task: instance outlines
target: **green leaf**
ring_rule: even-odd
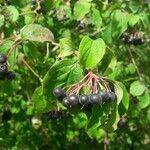
[[[125,87],[121,82],[117,83],[119,84],[123,91],[123,96],[120,103],[119,104],[118,108],[119,114],[120,116],[124,115],[127,111],[129,107],[129,96],[128,92]]]
[[[79,47],[80,58],[80,62],[83,67],[87,69],[92,68],[93,68],[100,62],[103,57],[105,53],[105,44],[103,40],[99,38],[100,39],[93,40],[87,36],[84,36],[82,40]]]
[[[82,74],[83,70],[80,68],[79,64],[76,63],[76,60],[70,59],[66,59],[61,61],[60,61],[53,65],[49,70],[45,76],[43,82],[43,94],[48,98],[54,98],[53,93],[53,89],[57,86],[63,86],[67,85],[72,84],[78,81],[82,78],[83,75]]]
[[[145,92],[142,96],[138,97],[139,103],[137,104],[141,107],[139,108],[143,108],[142,109],[147,107],[150,103],[150,96],[148,92],[146,90]]]
[[[133,27],[135,25],[139,22],[140,18],[140,15],[137,15],[131,14],[129,21],[129,26]]]
[[[100,14],[99,10],[93,7],[92,6],[91,13],[91,23],[95,25],[96,25],[97,28],[100,28],[102,24],[102,18]]]
[[[127,30],[128,27],[129,15],[127,12],[122,12],[121,10],[117,10],[113,12],[111,16],[112,22],[111,21],[112,29],[112,37],[117,38],[115,37],[119,38],[122,33]]]
[[[107,49],[108,54],[107,63],[107,67],[104,74],[108,74],[112,73],[113,69],[114,70],[117,63],[117,60],[115,55],[113,51],[109,49]]]
[[[98,106],[93,106],[92,113],[88,121],[87,126],[86,128],[87,132],[93,132],[91,131],[97,128],[100,127],[101,123],[101,118],[103,114],[103,112],[102,107]]]
[[[13,6],[8,6],[5,12],[5,14],[9,19],[10,21],[14,23],[15,22],[17,21],[19,17],[19,13],[17,9]]]
[[[80,20],[83,19],[86,14],[90,11],[91,3],[89,1],[85,0],[80,0],[76,2],[74,6],[73,13],[74,11],[74,19]]]
[[[50,30],[46,28],[41,26],[42,25],[36,24],[31,24],[24,26],[21,30],[21,35],[23,39],[31,41],[46,42],[46,41],[50,42],[54,40],[54,38],[53,34]]]
[[[4,24],[5,19],[3,15],[0,14],[0,29]]]
[[[50,105],[50,101],[49,103],[47,98],[46,100],[45,97],[43,95],[42,90],[42,86],[41,86],[37,88],[34,92],[31,99],[32,99],[32,102],[35,108],[37,113],[43,113],[47,112],[52,108],[50,107],[54,107],[54,105]]]
[[[80,128],[84,128],[86,124],[88,119],[86,115],[87,114],[80,112],[82,113],[77,114],[73,119],[74,123],[75,123],[76,127]]]
[[[123,97],[123,92],[122,87],[121,87],[119,82],[115,81],[114,82],[113,80],[114,84],[115,93],[117,97],[117,102],[118,106],[121,101]]]
[[[109,24],[106,27],[102,35],[102,36],[107,43],[112,43],[113,41],[113,39],[118,39],[122,33],[124,33],[127,29],[128,28],[129,14],[126,12],[124,12],[120,10],[115,10],[111,15],[111,19]]]
[[[118,110],[118,104],[117,106],[115,102],[114,104],[108,118],[105,123],[103,127],[103,129],[104,127],[107,132],[109,132],[107,131],[111,132],[117,129],[117,125],[120,119],[119,113]]]
[[[62,39],[60,39],[60,54],[57,56],[60,58],[62,58],[70,55],[73,54],[73,50],[74,50],[72,41],[70,39],[64,38]]]
[[[130,93],[134,96],[139,96],[143,94],[145,90],[145,86],[139,81],[134,81],[130,86]]]

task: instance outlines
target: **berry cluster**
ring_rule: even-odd
[[[132,44],[136,46],[136,45],[140,45],[144,44],[145,40],[144,39],[141,35],[138,35],[140,34],[136,32],[132,34],[131,35],[127,33],[125,33],[122,37],[122,41],[126,44]]]
[[[61,111],[55,110],[53,110],[49,112],[44,114],[45,115],[47,120],[56,120],[64,118],[69,114],[67,112],[63,111],[59,110]]]
[[[63,89],[61,88],[55,88],[53,92],[56,97],[57,97],[59,101],[61,101],[64,106],[68,107],[72,107],[81,104],[79,105],[86,106],[90,104],[95,105],[99,104],[100,105],[106,102],[111,102],[116,100],[116,96],[114,92],[101,91],[97,93],[95,93],[88,95],[80,95],[72,94],[68,96],[67,95]]]
[[[4,80],[6,77],[8,80],[12,80],[15,79],[16,76],[14,72],[10,71],[8,71],[8,67],[6,62],[7,60],[7,56],[5,54],[1,53],[0,56],[0,80]]]

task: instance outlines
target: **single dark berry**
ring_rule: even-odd
[[[66,97],[68,96],[65,94],[59,97],[57,97],[57,100],[61,102],[62,102],[62,100]]]
[[[79,102],[79,96],[75,95],[70,95],[68,98],[68,100],[70,104],[70,106],[74,106],[78,104]]]
[[[126,44],[128,43],[129,39],[130,38],[128,34],[124,34],[122,37],[122,41]]]
[[[4,111],[2,117],[2,121],[9,121],[11,119],[12,115],[12,113],[8,110],[6,111]]]
[[[102,98],[102,102],[104,102],[108,100],[109,99],[109,95],[107,91],[100,91],[99,94]]]
[[[4,74],[7,73],[8,70],[7,65],[8,64],[0,64],[0,74]]]
[[[16,74],[14,72],[10,71],[8,71],[6,75],[7,79],[10,80],[14,80],[16,78]]]
[[[68,97],[67,97],[62,100],[62,104],[67,107],[71,106],[70,105],[70,101],[69,103]]]
[[[6,0],[7,5],[11,5],[12,1],[13,0]]]
[[[31,5],[30,7],[32,11],[36,9],[36,6],[35,5]]]
[[[0,63],[5,63],[7,59],[7,56],[5,54],[1,53],[0,56]]]
[[[36,5],[36,0],[32,0],[30,1],[31,5]]]
[[[108,98],[107,102],[112,102],[116,100],[117,98],[115,93],[114,92],[110,92],[108,93],[109,95],[109,100]]]
[[[79,98],[79,102],[83,105],[85,106],[89,104],[90,103],[89,98],[89,96],[85,95],[81,95]]]
[[[61,88],[56,88],[53,90],[53,94],[57,97],[61,97],[65,95],[65,91]]]
[[[144,39],[140,37],[136,37],[133,39],[133,43],[136,47],[136,45],[140,45],[144,43]]]
[[[91,104],[102,104],[102,97],[98,94],[91,94],[90,96],[90,100]]]
[[[38,9],[35,11],[39,14],[40,14],[44,11],[43,10],[42,8]]]

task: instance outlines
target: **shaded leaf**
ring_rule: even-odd
[[[58,62],[51,67],[45,76],[43,82],[43,94],[48,98],[54,98],[53,93],[53,89],[57,86],[63,86],[67,85],[72,84],[78,81],[82,78],[82,70],[79,65],[79,64],[76,63],[76,60],[71,59],[67,59]]]
[[[54,40],[54,38],[53,33],[48,29],[44,27],[40,26],[42,25],[36,24],[31,24],[24,26],[21,30],[21,34],[22,38],[30,41],[47,42],[45,41],[50,42]]]
[[[42,91],[42,87],[41,86],[37,88],[34,92],[32,96],[32,102],[35,108],[37,113],[43,113],[47,112],[51,109],[52,105],[50,105],[50,101],[49,103],[47,98],[47,101],[43,95]]]

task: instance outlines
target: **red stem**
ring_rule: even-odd
[[[7,55],[7,60],[8,60],[11,54],[15,49],[22,41],[22,39],[18,39],[15,43],[10,49]]]

